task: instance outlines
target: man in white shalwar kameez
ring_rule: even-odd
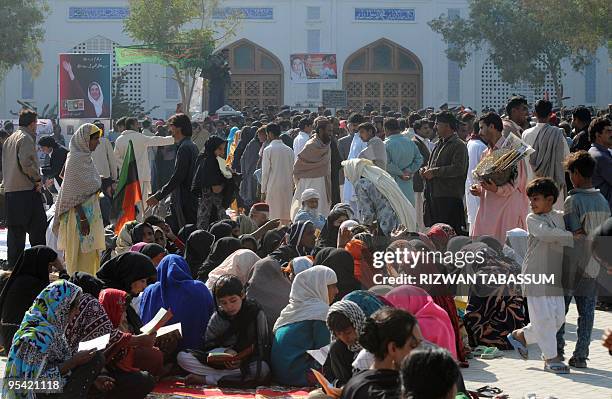
[[[359,154],[368,147],[368,143],[362,140],[359,134],[355,134],[352,140],[349,153],[347,160],[355,159],[359,158]],[[354,213],[357,213],[358,211],[357,205],[353,195],[354,193],[354,188],[350,181],[345,177],[344,185],[343,190],[343,197],[346,202],[350,204],[352,209]]]
[[[271,142],[263,151],[262,162],[262,169],[261,192],[265,196],[265,200],[270,208],[270,218],[275,219],[280,219],[281,224],[288,224],[291,219],[290,210],[292,198],[294,154],[292,149],[284,144],[280,138],[281,130],[279,126],[275,124],[268,124],[266,128],[268,140]]]
[[[291,206],[291,218],[293,219],[298,210],[301,208],[301,197],[303,192],[307,189],[314,189],[320,194],[319,205],[319,214],[327,217],[330,211],[331,197],[331,151],[330,146],[332,130],[331,122],[326,117],[320,117],[315,120],[315,125],[316,135],[309,139],[301,152],[297,156],[293,169],[293,175],[296,187]]]

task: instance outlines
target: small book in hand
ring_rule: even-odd
[[[207,358],[207,364],[213,367],[223,366],[226,362],[230,362],[241,361],[251,356],[254,350],[254,346],[252,345],[242,351],[234,355],[229,353],[221,352],[212,352],[208,353]]]

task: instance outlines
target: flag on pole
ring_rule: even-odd
[[[113,199],[113,208],[118,216],[114,231],[118,235],[125,223],[132,221],[136,219],[137,211],[136,205],[142,200],[142,196],[138,174],[137,167],[132,141],[130,141],[128,147],[121,169],[116,192]]]

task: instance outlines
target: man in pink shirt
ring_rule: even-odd
[[[470,236],[491,235],[501,242],[505,242],[507,231],[516,228],[526,229],[525,222],[529,207],[529,201],[525,190],[527,177],[524,160],[518,162],[518,174],[515,179],[501,186],[497,185],[491,181],[481,182],[470,187],[470,194],[480,197],[480,203],[474,224]],[[501,117],[495,113],[491,112],[482,116],[479,121],[480,135],[488,142],[488,147],[484,154],[486,156],[501,148],[519,148],[523,143],[519,138],[512,134],[502,135],[503,123]]]

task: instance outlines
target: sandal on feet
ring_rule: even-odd
[[[475,356],[479,356],[483,354],[487,349],[489,349],[488,347],[483,345],[478,345],[480,346],[475,347],[470,353],[474,355]]]
[[[570,374],[570,369],[565,363],[558,361],[555,362],[545,363],[544,369],[545,371],[557,374]]]
[[[528,360],[528,349],[522,343],[512,336],[512,333],[511,333],[507,335],[507,339],[509,342],[513,347],[519,354],[523,360]]]
[[[491,347],[487,349],[481,354],[480,358],[483,359],[487,360],[504,357],[503,356],[503,352],[497,348],[495,347]]]
[[[502,393],[502,390],[496,387],[493,387],[488,385],[477,389],[477,391],[476,391],[480,398],[481,397],[492,398],[497,395]]]

